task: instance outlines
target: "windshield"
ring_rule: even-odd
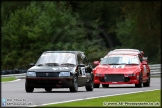
[[[72,65],[76,65],[76,63],[75,54],[71,53],[43,53],[38,60],[36,64],[36,65],[40,66],[45,65],[55,66],[64,64],[65,65],[70,65],[68,64]]]
[[[123,64],[139,64],[139,60],[137,56],[110,56],[108,57],[103,59],[100,64],[113,64],[111,65],[116,64],[120,64],[118,65]]]

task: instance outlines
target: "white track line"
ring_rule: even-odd
[[[11,81],[0,82],[2,83],[13,82],[15,82],[20,80],[22,79],[19,79]]]
[[[93,99],[98,98],[104,97],[115,96],[127,94],[137,93],[150,91],[159,90],[161,89],[153,89],[151,90],[139,91],[133,92],[123,93],[119,94],[107,95],[101,96],[91,97],[87,98],[77,99],[66,101],[58,102],[50,103],[39,105],[32,105],[27,107],[43,106],[53,104],[58,104],[62,103],[73,102],[83,100]]]

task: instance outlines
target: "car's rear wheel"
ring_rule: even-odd
[[[75,75],[73,79],[72,86],[68,89],[70,89],[70,92],[77,92],[78,90],[78,85],[77,76]]]
[[[100,86],[100,84],[94,84],[94,88],[99,88]]]
[[[92,80],[88,82],[85,87],[87,91],[93,91],[93,81]]]
[[[48,92],[52,91],[52,88],[46,88],[44,89]]]
[[[25,88],[26,92],[33,92],[34,91],[34,87],[30,87],[27,82],[26,80],[25,84]]]
[[[109,86],[109,84],[102,84],[103,89],[104,88],[108,88]]]
[[[143,83],[143,86],[146,87],[150,87],[150,73],[148,76],[147,82]]]
[[[136,86],[135,87],[141,88],[143,84],[142,79],[142,73],[140,73],[139,78],[139,83],[134,85]]]

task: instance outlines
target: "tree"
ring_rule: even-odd
[[[135,1],[137,2],[124,2],[122,7],[124,16],[121,17],[121,21],[120,19],[117,24],[118,25],[118,29],[116,30],[118,39],[119,39],[123,46],[122,47],[130,46],[132,48],[136,48],[144,51],[147,56],[149,56],[149,60],[153,63],[160,63],[160,59],[161,53],[160,55],[161,47],[160,49],[161,28],[161,24],[160,26],[161,20],[161,12],[160,8],[161,8],[160,2],[154,1],[156,2],[139,2]],[[124,17],[124,21],[123,19]]]
[[[90,53],[99,52],[102,50],[99,45],[95,41],[88,39],[86,35],[87,33],[87,28],[85,29],[82,22],[79,18],[79,16],[77,13],[73,13],[72,9],[65,6],[67,6],[66,2],[60,2],[58,3],[54,1],[50,1],[46,2],[45,1],[39,2],[32,1],[29,6],[19,9],[18,9],[14,12],[11,13],[9,18],[6,22],[2,28],[2,36],[3,34],[2,41],[2,68],[8,67],[12,69],[12,68],[17,67],[26,67],[28,66],[30,62],[36,62],[36,61],[41,54],[43,52],[49,50],[78,50],[85,51],[91,58],[89,59],[94,59],[95,57],[90,55]],[[96,36],[95,31],[96,30],[91,30],[90,34]],[[95,55],[101,55],[102,53],[98,54]]]

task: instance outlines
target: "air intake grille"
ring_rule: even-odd
[[[106,74],[105,77],[105,81],[108,82],[123,82],[124,80],[124,74]]]
[[[59,72],[36,72],[36,77],[58,77],[59,76]]]

